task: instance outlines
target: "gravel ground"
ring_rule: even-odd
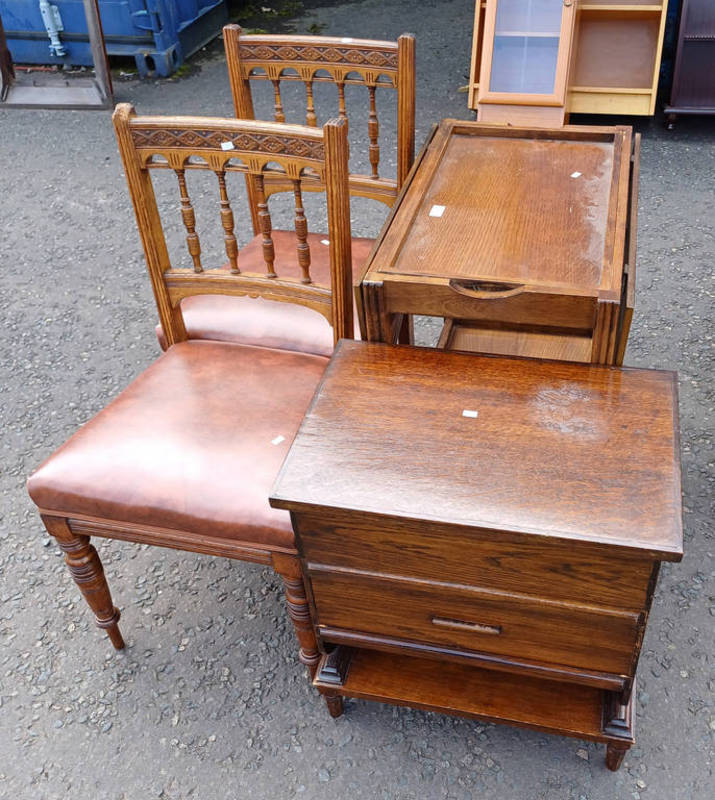
[[[632,121],[643,133],[638,302],[626,363],[680,370],[686,558],[663,568],[638,670],[637,743],[616,775],[605,770],[601,745],[364,702],[351,702],[344,717],[333,721],[305,678],[277,580],[270,570],[224,560],[116,542],[101,542],[100,550],[129,646],[117,655],[94,625],[52,542],[48,540],[24,488],[25,475],[156,357],[155,314],[132,213],[107,112],[0,111],[0,240],[3,317],[0,399],[3,424],[0,591],[0,796],[17,800],[277,797],[466,798],[497,795],[504,800],[639,800],[689,800],[712,796],[712,606],[711,519],[713,478],[712,287],[715,151],[713,119],[682,120],[673,134],[664,131],[661,119]],[[320,5],[293,23],[299,32],[318,24],[325,33],[392,38],[407,29],[418,35],[418,143],[434,121],[447,116],[472,118],[457,88],[467,82],[472,0],[431,3],[366,0],[342,5]],[[219,47],[210,48],[196,61],[195,73],[176,81],[117,82],[115,99],[133,101],[141,112],[229,114],[229,90]],[[375,234],[385,210],[364,204],[354,209],[354,233]],[[437,326],[421,322],[419,340],[429,342]],[[394,143],[394,120],[384,121],[385,142]],[[175,215],[171,244],[179,244],[180,223]]]

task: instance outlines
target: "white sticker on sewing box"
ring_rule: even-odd
[[[229,141],[226,141],[221,143],[221,149],[225,151],[231,150],[235,149],[233,142]]]
[[[465,409],[461,412],[463,417],[472,418],[477,418],[478,416],[478,411],[474,410]]]
[[[271,440],[271,444],[273,445],[277,445],[284,441],[285,437],[281,435],[279,435],[275,437],[275,438]]]
[[[429,217],[442,217],[446,207],[442,205],[433,205],[429,212]]]
[[[570,177],[575,179],[581,177],[582,173],[577,171],[571,174]]]
[[[330,243],[328,239],[323,239],[319,241],[322,244],[328,246]]]

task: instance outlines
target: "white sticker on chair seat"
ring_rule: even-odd
[[[478,416],[478,411],[476,410],[465,409],[461,412],[463,417],[472,418],[477,418]]]
[[[284,441],[285,437],[282,435],[277,435],[272,441],[271,439],[271,444],[273,445],[277,445]]]
[[[433,205],[429,212],[429,217],[442,217],[443,214],[446,208],[444,205]]]
[[[575,171],[569,176],[572,178],[577,178],[581,177],[582,173],[577,171]]]
[[[226,141],[221,143],[221,149],[225,151],[236,149],[232,141]]]

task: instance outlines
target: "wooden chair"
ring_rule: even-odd
[[[369,108],[365,129],[369,146],[370,174],[350,174],[350,196],[368,197],[391,206],[408,174],[414,158],[415,114],[415,38],[405,33],[395,42],[311,36],[244,35],[239,25],[226,25],[223,30],[227,63],[236,116],[240,119],[256,119],[250,85],[257,81],[271,81],[274,93],[274,120],[280,124],[286,121],[281,92],[281,82],[303,81],[306,92],[305,124],[314,128],[317,124],[313,85],[321,83],[335,83],[338,116],[347,122],[345,85],[363,86],[367,89]],[[236,313],[236,298],[214,295],[193,298],[182,305],[188,338],[240,342],[324,354],[332,352],[332,342],[327,328],[316,315],[300,310],[287,317],[269,304],[243,301],[242,313]],[[395,180],[380,176],[379,122],[376,103],[377,90],[397,90],[397,173]],[[292,183],[278,174],[265,175],[262,187],[258,187],[251,176],[247,176],[247,187],[257,250],[261,233],[261,200],[279,192],[293,191]],[[365,261],[373,245],[373,239],[353,239],[353,262],[356,269]],[[275,231],[275,244],[280,257],[293,252],[282,231]],[[318,246],[326,235],[317,233],[307,235],[315,253],[324,254],[325,248]],[[324,191],[324,185],[318,179],[305,186],[308,191]],[[156,329],[162,348],[167,346],[160,327]]]
[[[245,35],[239,25],[229,23],[223,30],[225,52],[236,117],[244,119],[255,119],[251,81],[270,81],[274,94],[274,121],[282,123],[286,121],[281,92],[281,82],[303,82],[306,94],[305,124],[314,127],[317,123],[313,88],[315,84],[332,83],[336,86],[337,111],[340,118],[347,120],[345,85],[364,86],[368,91],[369,110],[365,128],[369,145],[370,174],[350,174],[350,195],[368,197],[392,206],[414,160],[415,115],[415,38],[410,34],[402,34],[396,42],[334,37],[279,35]],[[393,180],[380,176],[379,122],[376,103],[377,89],[392,89],[397,91],[397,177]],[[283,189],[279,183],[271,187],[275,192]]]
[[[287,309],[293,302],[322,314],[332,326],[334,340],[352,335],[351,260],[346,125],[341,119],[328,122],[323,129],[211,118],[137,116],[126,103],[115,110],[114,123],[168,350],[42,465],[28,481],[28,489],[50,534],[58,540],[71,574],[115,647],[122,648],[118,610],[114,607],[98,555],[89,540],[92,535],[159,545],[271,565],[284,578],[290,614],[299,637],[301,661],[313,669],[318,657],[288,513],[271,509],[268,500],[271,485],[328,361],[323,356],[228,343],[188,340],[179,304],[187,296],[217,293],[266,297]],[[194,233],[194,212],[186,187],[186,171],[214,172],[229,270],[203,270]],[[294,188],[299,276],[280,274],[267,211],[260,190],[268,164],[277,164]],[[195,257],[192,268],[176,269],[171,266],[152,181],[152,171],[161,169],[175,172],[190,250]],[[327,285],[313,278],[301,199],[302,183],[319,178],[327,188],[330,267]],[[258,189],[262,237],[259,255],[238,250],[226,178],[235,171],[254,177]]]

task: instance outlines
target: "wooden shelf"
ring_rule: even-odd
[[[611,12],[653,12],[659,14],[662,12],[662,5],[653,3],[648,0],[640,3],[632,0],[632,2],[620,4],[611,2],[608,0],[602,3],[597,0],[590,0],[590,2],[579,5],[580,11]]]
[[[612,0],[585,0],[577,4],[569,83],[565,108],[568,113],[624,114],[649,115],[654,114],[667,6],[665,0],[629,0],[623,3]],[[486,2],[476,2],[474,32],[468,101],[469,108],[480,110],[479,91],[483,41],[486,36]],[[498,35],[505,47],[510,35],[514,40],[527,33],[516,29],[521,27],[510,17],[512,31],[501,21],[504,32]],[[690,40],[694,44],[715,40],[715,31],[706,30]],[[480,120],[494,121],[491,107],[481,105]],[[550,33],[531,34],[532,38],[544,41],[554,37]]]
[[[521,31],[497,31],[495,34],[495,38],[506,37],[537,38],[545,38],[558,39],[560,35],[560,31],[552,32],[543,32]]]
[[[631,733],[619,736],[604,732],[604,705],[607,695],[600,689],[491,671],[472,666],[356,648],[352,654],[347,674],[342,684],[320,680],[320,667],[313,685],[329,694],[341,695],[502,723],[601,742],[633,742]]]
[[[627,95],[632,94],[634,95],[651,94],[651,86],[637,87],[620,87],[598,86],[579,86],[575,85],[569,87],[569,92],[589,93],[598,94],[618,94]]]
[[[535,358],[551,359],[589,363],[591,359],[592,341],[591,336],[584,336],[513,330],[493,329],[455,322],[447,320],[443,329],[439,345],[445,349]]]
[[[622,18],[606,17],[600,14],[584,13],[581,17],[575,49],[575,56],[570,81],[571,89],[578,87],[581,91],[588,87],[608,87],[615,90],[625,88],[652,90],[660,30],[660,18],[656,16],[631,14]]]

